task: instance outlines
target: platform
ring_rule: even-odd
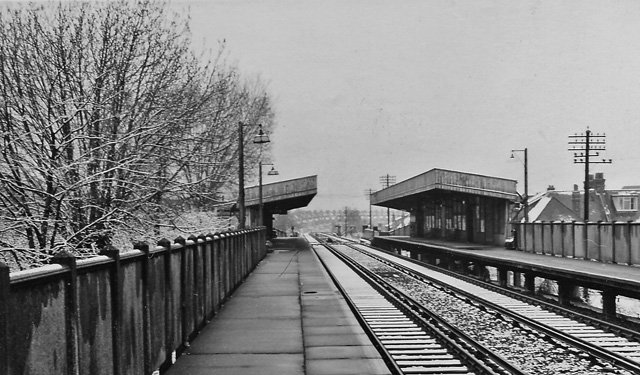
[[[500,247],[443,241],[401,236],[390,236],[386,237],[376,237],[377,245],[387,249],[391,247],[397,249],[430,251],[483,262],[488,265],[499,266],[518,271],[573,279],[580,284],[599,289],[604,287],[617,289],[621,294],[636,298],[640,297],[640,268],[632,266],[599,262],[587,260],[553,256],[507,249]]]
[[[187,350],[168,371],[168,375],[262,374],[295,375],[348,374],[390,374],[387,368],[307,242],[302,238],[273,239],[273,249],[241,286],[235,292],[219,313],[200,333]]]

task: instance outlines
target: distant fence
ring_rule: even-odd
[[[145,244],[137,244],[134,251],[121,253],[116,249],[106,250],[103,256],[82,260],[64,254],[55,258],[57,263],[36,269],[9,274],[9,268],[0,262],[0,374],[115,374],[151,374],[158,369],[166,369],[175,357],[216,312],[233,291],[266,254],[266,234],[264,228],[178,239],[173,244],[163,240],[154,249]]]
[[[580,222],[549,222],[537,221],[528,223],[521,222],[513,223],[516,235],[517,248],[526,252],[538,253],[557,256],[593,260],[610,263],[619,263],[633,265],[640,265],[640,223],[634,222],[590,222],[586,223]]]

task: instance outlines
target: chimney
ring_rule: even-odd
[[[601,194],[604,193],[605,189],[605,181],[603,172],[599,172],[595,174],[595,178],[590,180],[590,187],[592,187],[596,192]]]
[[[553,191],[555,190],[555,186],[553,185],[548,185],[547,191]]]
[[[577,214],[580,216],[581,208],[581,194],[579,188],[577,184],[574,184],[574,188],[572,194],[572,210]]]

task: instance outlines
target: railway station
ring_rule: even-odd
[[[479,1],[348,2],[164,1],[19,1],[2,2],[0,120],[0,375],[640,375],[640,187],[636,157],[640,88],[631,77],[640,77],[640,2]],[[277,176],[276,165],[288,176],[263,183],[263,176]]]
[[[508,179],[440,169],[431,170],[372,194],[370,202],[374,205],[411,212],[410,232],[412,237],[501,246],[509,234],[508,222],[511,204],[517,199],[516,181]]]
[[[516,196],[514,180],[439,169],[434,169],[373,194],[371,203],[411,212],[411,236],[376,235],[369,247],[333,233],[306,234],[302,237],[271,237],[273,215],[308,205],[317,193],[317,175],[246,188],[245,193],[251,229],[160,242],[155,247],[139,245],[125,255],[106,250],[94,259],[57,258],[48,269],[11,274],[0,264],[0,300],[1,368],[8,374],[20,374],[25,369],[53,368],[65,374],[69,365],[81,374],[101,366],[109,373],[184,374],[297,374],[318,375],[452,373],[468,374],[535,373],[552,363],[561,363],[589,374],[603,371],[627,375],[640,372],[640,335],[637,322],[623,317],[617,304],[620,297],[640,300],[640,274],[635,267],[625,265],[506,248],[509,206]],[[601,291],[601,308],[586,311],[573,303],[579,286]],[[41,290],[58,290],[40,304],[23,305],[23,296],[40,296]],[[523,342],[496,348],[480,340],[490,336]],[[537,289],[542,280],[555,282],[557,292],[543,296]],[[540,346],[538,337],[581,349]],[[463,332],[466,324],[483,334],[479,337]],[[108,313],[86,314],[87,304]],[[52,351],[37,349],[63,339]],[[494,267],[495,276],[478,271]],[[68,355],[75,361],[57,361]]]

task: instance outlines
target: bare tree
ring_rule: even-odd
[[[182,16],[169,13],[163,3],[150,0],[134,2],[122,0],[104,3],[58,3],[55,8],[39,5],[4,9],[0,17],[0,237],[20,248],[36,263],[44,261],[60,246],[85,249],[109,243],[114,232],[128,229],[142,231],[167,220],[186,204],[202,207],[214,201],[221,190],[228,187],[237,164],[236,158],[238,146],[233,130],[238,121],[250,118],[272,126],[273,117],[265,87],[259,82],[248,86],[235,69],[224,63],[222,46],[215,59],[202,59],[191,52],[188,25]],[[247,145],[249,158],[256,153]]]

